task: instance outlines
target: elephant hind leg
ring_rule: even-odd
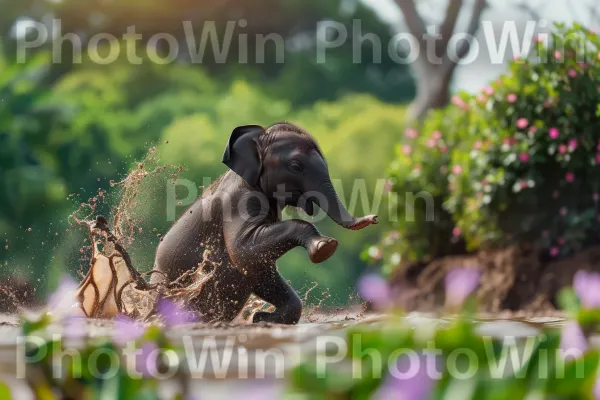
[[[266,271],[261,277],[260,281],[254,289],[254,294],[272,305],[276,308],[274,312],[256,312],[253,318],[253,322],[267,322],[283,324],[295,324],[299,321],[302,311],[302,302],[294,290],[282,276],[280,275],[275,266]]]

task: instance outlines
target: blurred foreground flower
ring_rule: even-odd
[[[568,321],[562,329],[560,346],[560,350],[563,357],[569,356],[573,357],[574,356],[579,357],[587,350],[588,346],[587,341],[579,325],[576,321]]]
[[[478,285],[481,277],[481,273],[479,270],[470,268],[459,268],[450,271],[446,276],[445,282],[446,296],[446,306],[453,308],[460,308],[466,300],[476,288]]]
[[[158,368],[157,363],[158,357],[160,350],[154,341],[147,341],[142,345],[136,353],[136,359],[135,357],[136,365],[136,371],[141,374],[146,378],[152,378],[157,376],[157,370]]]
[[[377,274],[368,274],[361,278],[358,283],[358,291],[361,297],[367,301],[372,303],[376,309],[381,310],[388,308],[392,304],[391,293],[391,289],[387,281]]]
[[[125,346],[128,342],[134,341],[138,339],[143,335],[145,328],[132,319],[128,317],[123,315],[119,315],[115,320],[113,339],[115,343],[121,346]]]
[[[84,339],[87,335],[88,323],[88,318],[84,316],[80,316],[68,315],[64,320],[62,325],[63,329],[63,337],[69,340],[80,340]]]
[[[600,274],[580,270],[575,274],[573,282],[573,288],[581,303],[584,308],[591,309],[600,308]]]
[[[373,398],[377,400],[424,400],[429,398],[433,389],[436,380],[429,374],[428,361],[426,356],[422,354],[415,357],[403,356],[398,361],[395,367],[391,369],[390,373],[384,381],[382,385]]]
[[[47,306],[48,312],[56,318],[62,318],[71,315],[81,315],[80,309],[77,306],[76,292],[77,292],[78,285],[74,280],[69,277],[65,277],[61,281],[58,287],[49,297]]]
[[[160,299],[158,305],[158,312],[163,318],[166,325],[171,326],[179,325],[194,322],[197,320],[195,314],[189,311],[185,310],[181,307],[172,301],[167,299]]]

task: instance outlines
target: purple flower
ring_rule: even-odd
[[[113,339],[115,343],[121,346],[125,346],[128,342],[134,341],[138,339],[143,335],[144,331],[144,327],[134,321],[130,318],[124,315],[119,315],[115,320],[114,328]]]
[[[563,356],[579,357],[588,350],[588,345],[585,337],[579,325],[576,321],[570,321],[565,324],[562,330],[560,346],[560,351]]]
[[[600,369],[597,373],[595,383],[593,387],[592,394],[594,399],[599,400],[600,398]]]
[[[52,314],[59,318],[69,315],[77,314],[78,309],[76,306],[77,303],[76,294],[78,288],[78,284],[74,280],[69,277],[65,277],[61,281],[58,287],[50,296],[48,300],[48,311]]]
[[[86,337],[87,333],[87,317],[81,316],[67,315],[62,324],[63,330],[63,337],[67,339],[74,340],[80,340]]]
[[[235,391],[240,395],[233,398],[242,398],[246,400],[271,400],[283,398],[282,388],[281,384],[274,380],[267,379],[261,380],[257,379],[246,382],[241,381],[240,391]]]
[[[584,308],[591,309],[600,308],[600,274],[588,272],[581,270],[574,275],[573,288]]]
[[[358,292],[364,299],[372,303],[374,307],[381,310],[387,308],[391,303],[391,290],[386,280],[376,274],[368,274],[361,278],[358,283]]]
[[[158,305],[158,311],[165,321],[166,325],[171,326],[189,323],[196,321],[195,315],[191,312],[185,310],[172,301],[167,299],[160,299]]]
[[[407,354],[401,357],[395,366],[391,367],[388,375],[379,389],[375,394],[373,398],[377,400],[424,400],[429,398],[433,390],[436,380],[440,376],[430,376],[430,371],[433,374],[439,375],[437,367],[432,370],[428,367],[428,357],[422,354],[412,353],[411,355]]]
[[[481,273],[479,270],[471,268],[458,268],[450,271],[446,276],[445,282],[446,292],[446,302],[448,306],[455,307],[460,307],[476,288],[478,285],[481,277]]]
[[[136,366],[136,371],[141,374],[145,377],[155,377],[157,370],[157,362],[159,354],[159,350],[156,344],[152,341],[147,341],[141,346],[139,350],[136,354],[135,362]]]

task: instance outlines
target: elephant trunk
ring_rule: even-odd
[[[370,215],[358,218],[355,217],[349,213],[342,203],[337,194],[329,178],[320,185],[319,191],[324,197],[317,201],[318,206],[325,211],[328,216],[339,225],[347,229],[354,230],[359,230],[369,225],[378,223],[376,215]]]

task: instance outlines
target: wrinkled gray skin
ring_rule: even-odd
[[[223,156],[223,162],[231,169],[223,175],[181,216],[164,237],[157,250],[155,268],[165,274],[170,282],[202,262],[204,250],[208,248],[216,265],[213,275],[203,286],[200,293],[189,307],[200,312],[206,321],[231,321],[238,315],[252,293],[274,306],[275,312],[257,312],[252,320],[288,324],[297,324],[302,312],[301,301],[293,289],[279,273],[275,261],[296,246],[304,246],[312,263],[320,263],[332,256],[338,245],[337,240],[322,235],[312,223],[297,219],[282,221],[281,213],[285,206],[300,207],[313,216],[315,204],[323,209],[331,219],[344,228],[357,230],[378,222],[375,215],[358,218],[351,216],[340,201],[332,185],[326,161],[313,138],[301,128],[288,123],[278,123],[266,129],[258,126],[241,126],[233,131]]]

